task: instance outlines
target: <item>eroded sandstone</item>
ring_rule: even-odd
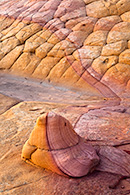
[[[1,42],[0,45],[1,49],[0,56],[0,68],[9,70],[17,73],[18,74],[28,75],[45,80],[50,73],[51,69],[57,65],[54,70],[58,70],[62,66],[58,66],[59,61],[63,62],[65,57],[69,55],[74,55],[78,61],[80,60],[82,65],[82,59],[91,59],[95,60],[101,57],[113,55],[120,56],[119,60],[115,63],[119,63],[128,64],[127,60],[121,60],[122,52],[128,48],[129,48],[130,33],[129,12],[129,1],[125,0],[115,1],[97,1],[93,0],[85,1],[81,0],[77,1],[72,0],[71,2],[66,0],[62,1],[51,1],[53,0],[45,1],[28,1],[28,3],[24,1],[18,1],[14,3],[10,0],[1,2],[0,21],[0,38]],[[59,74],[58,78],[53,79],[55,83],[62,78],[63,82],[60,84],[68,85],[68,77],[63,77],[63,74]],[[52,57],[52,64],[46,73],[46,66],[40,64]],[[27,55],[32,56],[33,58],[32,62],[28,63],[21,60],[21,56],[25,56]],[[100,79],[97,72],[93,73],[92,69],[90,67],[89,72],[91,76]],[[81,89],[85,85],[80,85],[76,84],[75,81],[70,82],[70,87],[75,87],[76,85]],[[112,63],[106,70],[108,75],[110,67],[117,65]],[[74,69],[73,74],[73,78],[75,78],[77,73]],[[17,64],[22,63],[22,68],[18,68]],[[117,85],[117,88],[120,88],[119,83],[115,82],[114,85]],[[114,82],[110,76],[109,78],[109,83]],[[111,85],[109,90],[114,90],[113,85]],[[127,89],[126,80],[123,87]],[[92,47],[90,46],[99,46],[100,48]],[[99,90],[102,94],[102,89]],[[130,77],[128,74],[128,81]],[[12,11],[16,9],[16,12]],[[37,75],[36,72],[40,72]],[[85,82],[89,81],[85,79]],[[11,58],[11,60],[7,59]]]
[[[129,60],[130,38],[130,4],[129,0],[97,0],[70,0],[51,0],[47,1],[37,0],[24,0],[20,1],[6,0],[1,0],[0,5],[0,69],[19,75],[40,79],[41,85],[43,80],[57,84],[59,86],[63,86],[86,92],[86,96],[80,95],[75,96],[72,92],[66,92],[64,98],[57,92],[54,97],[53,91],[55,90],[52,86],[47,90],[43,84],[45,92],[43,96],[43,88],[33,83],[33,87],[29,84],[25,85],[26,93],[22,91],[22,86],[17,79],[13,83],[19,92],[18,97],[28,100],[38,100],[51,102],[56,100],[56,103],[24,102],[12,107],[13,105],[19,103],[13,92],[13,85],[6,90],[7,94],[14,96],[12,98],[1,95],[1,112],[5,114],[0,115],[1,142],[0,146],[1,155],[0,159],[1,165],[0,167],[1,173],[0,183],[1,187],[1,193],[5,195],[10,194],[30,194],[30,192],[36,194],[64,194],[95,194],[95,192],[105,195],[108,194],[130,194],[130,179],[122,180],[116,190],[109,189],[108,183],[112,187],[120,179],[115,175],[96,172],[89,176],[75,180],[61,177],[42,169],[30,166],[23,163],[20,158],[22,146],[28,137],[37,117],[42,113],[52,110],[62,115],[72,122],[77,132],[82,136],[100,145],[125,145],[121,148],[129,153],[129,123],[130,105],[129,101],[130,93],[130,66]],[[65,105],[57,104],[58,101],[65,101]]]

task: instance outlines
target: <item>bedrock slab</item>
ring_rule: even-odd
[[[0,93],[0,114],[4,113],[6,111],[20,102],[20,100],[16,98],[12,98],[8,96],[4,95]]]
[[[36,195],[45,194],[49,195],[54,194],[95,194],[112,194],[117,195],[126,194],[130,192],[130,183],[129,179],[122,180],[115,190],[108,187],[118,181],[119,176],[107,173],[98,172],[94,172],[91,174],[82,178],[78,178],[76,179],[63,177],[41,168],[32,166],[25,163],[21,160],[21,153],[22,147],[25,142],[28,138],[35,124],[36,119],[39,115],[52,110],[53,111],[60,114],[66,118],[70,118],[73,125],[77,123],[78,116],[88,112],[88,117],[90,117],[89,110],[94,109],[93,113],[94,112],[98,113],[97,116],[97,122],[99,116],[99,120],[98,124],[99,128],[102,128],[103,123],[102,123],[104,119],[100,119],[100,112],[98,112],[99,103],[98,105],[92,100],[89,104],[84,107],[61,104],[52,103],[36,102],[22,102],[15,106],[10,109],[0,116],[0,128],[1,132],[0,149],[0,170],[1,174],[0,179],[0,192],[5,195],[8,194],[24,194],[29,195],[31,191],[31,193]],[[122,140],[117,140],[113,133],[115,129],[110,128],[108,131],[104,130],[107,137],[111,138],[105,142],[99,139],[99,131],[96,132],[97,124],[90,120],[91,125],[95,133],[94,138],[89,129],[85,129],[87,135],[91,141],[97,141],[97,144],[106,145],[115,145],[120,143],[124,141],[122,136]],[[115,113],[115,110],[111,110],[111,119],[118,115],[123,118],[126,114],[122,112],[122,108],[118,108]],[[118,125],[120,126],[119,131],[125,135],[125,123],[123,126],[122,120],[118,120]],[[116,123],[116,121],[112,119],[111,125]],[[107,115],[105,120],[108,120],[107,116],[110,120],[110,116]],[[92,136],[95,140],[91,140]],[[104,134],[101,138],[104,139]],[[81,132],[82,136],[85,137]],[[109,109],[105,111],[108,112]],[[80,123],[81,118],[78,123]],[[101,143],[98,141],[102,141]],[[129,131],[128,134],[129,137]]]
[[[36,81],[26,78],[19,77],[8,74],[2,72],[0,79],[0,92],[10,96],[8,100],[11,104],[11,99],[19,98],[21,102],[6,111],[0,115],[0,170],[1,174],[0,179],[0,192],[5,195],[8,194],[30,194],[30,192],[37,195],[48,194],[46,195],[57,194],[55,195],[64,194],[94,194],[96,193],[105,195],[108,194],[126,194],[130,192],[130,183],[129,179],[122,180],[118,186],[114,189],[110,189],[108,185],[114,185],[114,183],[118,181],[119,176],[107,173],[95,172],[85,177],[76,179],[72,178],[65,178],[46,170],[26,164],[21,159],[21,153],[23,145],[28,138],[36,122],[38,116],[47,112],[52,111],[57,113],[68,119],[74,127],[75,131],[92,144],[97,145],[104,145],[119,146],[128,151],[130,150],[130,131],[129,133],[130,125],[129,121],[130,111],[130,104],[129,99],[120,100],[117,98],[108,99],[103,97],[98,97],[93,94],[90,96],[87,94],[58,87],[47,84],[40,81]],[[1,99],[7,106],[7,99],[2,95]],[[66,187],[64,190],[64,184]]]

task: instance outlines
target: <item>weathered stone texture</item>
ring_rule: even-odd
[[[17,39],[22,43],[26,42],[24,41],[26,40],[31,36],[36,33],[43,28],[38,24],[34,23],[35,24],[31,24],[27,26],[26,26],[16,34]]]
[[[118,139],[116,141],[129,139],[129,116],[130,110],[127,104],[129,104],[129,99],[126,99],[124,103],[118,107],[100,108],[104,105],[109,106],[121,104],[119,97],[130,97],[130,0],[29,0],[2,0],[0,3],[0,70],[6,69],[13,73],[25,75],[61,85],[70,87],[76,89],[87,91],[87,95],[93,96],[94,102],[99,100],[94,98],[103,96],[102,101],[97,103],[96,107],[101,109],[94,110],[95,105],[87,106],[86,97],[82,97],[84,100],[80,108],[79,105],[66,107],[62,110],[60,105],[26,102],[21,103],[10,110],[6,112],[12,105],[18,103],[18,100],[12,98],[4,97],[5,101],[2,100],[3,96],[0,96],[2,107],[0,111],[5,113],[0,116],[1,140],[0,148],[1,172],[1,177],[0,184],[2,184],[1,192],[3,195],[12,194],[28,194],[33,193],[37,195],[44,194],[75,194],[92,194],[99,193],[103,195],[110,194],[117,195],[129,193],[129,181],[125,190],[120,184],[120,189],[112,190],[107,186],[115,176],[109,175],[107,172],[105,176],[97,173],[91,176],[75,180],[61,177],[44,170],[34,168],[21,162],[20,157],[22,146],[34,125],[37,116],[42,113],[47,112],[53,109],[67,117],[74,125],[78,117],[78,119],[75,130],[82,136],[89,139],[104,140],[108,141]],[[43,93],[38,92],[37,97]],[[72,98],[71,103],[74,105]],[[4,106],[6,100],[6,106]]]
[[[2,94],[0,94],[0,114],[2,114],[12,107],[13,106],[19,103],[20,101],[20,100],[13,98],[11,98]]]
[[[72,56],[67,56],[63,58],[54,66],[52,70],[50,70],[50,72],[47,78],[48,79],[50,80],[48,81],[52,81],[58,83],[60,82],[58,81],[59,79],[70,66],[74,60],[74,57]]]
[[[0,69],[11,69],[11,71],[23,74],[50,81],[49,74],[51,75],[55,72],[66,71],[61,74],[63,75],[57,73],[57,76],[51,76],[53,82],[64,83],[68,86],[70,80],[70,86],[74,87],[78,81],[78,76],[84,76],[80,73],[83,68],[87,69],[91,77],[100,80],[105,74],[109,75],[112,67],[119,63],[129,65],[129,53],[126,49],[130,49],[130,0],[112,0],[107,1],[103,0],[62,0],[56,0],[43,1],[39,0],[27,1],[18,1],[14,3],[12,0],[3,0],[0,5]],[[73,55],[77,62],[74,63],[74,67],[70,62],[71,69],[68,65],[64,70],[64,59],[71,55]],[[90,64],[86,61],[86,65],[84,65],[83,60],[91,60],[95,62]],[[83,77],[84,82],[89,82],[89,78],[85,77],[85,80]],[[114,90],[113,85],[110,85],[110,91]],[[69,75],[69,70],[71,75],[74,74],[70,79]],[[116,82],[115,85],[120,85],[120,82]],[[109,62],[105,59],[109,57]],[[124,88],[127,87],[125,81]],[[101,94],[103,91],[101,88],[100,90]],[[109,82],[115,82],[110,80],[111,76]]]
[[[107,37],[108,31],[96,31],[92,33],[87,37],[87,38],[84,43],[84,45],[90,45],[101,46],[105,45]]]
[[[111,30],[108,35],[107,42],[108,43],[110,43],[122,40],[129,40],[130,38],[130,23],[128,22],[123,22],[116,24]]]
[[[126,50],[120,54],[119,59],[120,64],[121,63],[128,64],[130,65],[130,49],[128,49]]]
[[[86,11],[88,16],[99,18],[104,17],[109,15],[109,13],[108,9],[107,9],[102,1],[95,1],[90,4],[86,6]]]
[[[0,64],[0,68],[3,69],[10,69],[11,66],[13,66],[16,60],[20,55],[20,53],[21,55],[24,48],[24,47],[25,46],[21,45],[19,46],[18,46],[15,48],[3,58],[1,59]]]
[[[36,56],[37,56],[42,59],[43,58],[45,57],[52,48],[54,45],[50,43],[46,42],[42,44],[40,44],[40,45],[35,51]]]
[[[118,56],[111,56],[107,55],[109,56],[101,56],[95,59],[93,62],[91,67],[99,74],[101,75],[99,76],[103,76],[105,73],[110,67],[115,65],[118,61]]]
[[[46,170],[26,164],[20,158],[22,147],[25,142],[29,136],[31,130],[34,126],[37,118],[41,112],[47,112],[54,109],[56,113],[62,113],[63,116],[71,119],[75,123],[77,117],[87,109],[89,110],[89,108],[69,106],[60,104],[37,102],[23,102],[12,108],[0,116],[0,127],[1,131],[0,154],[1,161],[0,168],[1,173],[0,177],[1,189],[1,194],[18,194],[29,195],[31,191],[32,194],[40,195],[45,194],[50,195],[55,193],[60,195],[65,194],[93,194],[97,193],[105,195],[106,194],[111,194],[116,195],[127,194],[129,187],[129,180],[124,180],[124,184],[125,188],[122,188],[122,183],[115,189],[110,189],[108,186],[118,180],[118,176],[108,173],[95,172],[89,175],[82,178],[69,178],[58,175]],[[127,133],[130,123],[128,119],[130,114],[119,112],[123,111],[123,107],[115,109],[110,112],[110,110],[97,109],[88,111],[88,113],[82,114],[82,117],[78,121],[76,125],[75,129],[78,133],[80,127],[80,135],[83,137],[87,137],[91,140],[92,138],[96,139],[99,144],[104,138],[107,144],[107,139],[111,145],[115,137],[120,139],[121,135],[125,140],[126,136],[129,138],[129,133]],[[93,109],[97,107],[98,109],[98,105],[94,105],[94,101],[92,101],[93,104],[91,108]],[[85,129],[87,124],[88,133]],[[104,132],[104,126],[107,129]],[[109,128],[111,123],[111,129]],[[93,132],[93,128],[95,129]]]
[[[125,13],[121,15],[122,20],[125,22],[130,22],[130,11],[126,12]]]
[[[40,63],[37,67],[33,74],[33,76],[37,78],[44,79],[47,77],[50,72],[50,71],[53,67],[54,66],[58,63],[59,59],[60,58],[46,57],[40,62]]]
[[[118,55],[122,52],[127,48],[127,41],[123,41],[125,40],[121,41],[116,41],[118,42],[108,44],[103,47],[102,51],[102,55],[106,55],[104,56],[109,55],[107,56],[112,55]]]
[[[117,15],[112,15],[114,16],[103,17],[99,19],[95,25],[94,30],[95,31],[99,30],[110,31],[113,26],[118,23],[121,22],[121,18]]]
[[[99,55],[100,57],[101,52],[101,48],[102,50],[101,46],[84,46],[80,49],[76,50],[73,54],[75,58],[75,59],[80,60],[81,59],[85,59],[89,58],[90,59],[94,59],[98,57]]]
[[[122,91],[129,80],[130,78],[130,65],[126,64],[123,64],[119,63],[109,69],[105,74],[102,79],[101,81],[105,83],[106,84],[107,82],[107,85],[113,88],[115,92],[119,92],[117,91],[121,92]],[[115,83],[114,87],[113,84],[113,83]]]

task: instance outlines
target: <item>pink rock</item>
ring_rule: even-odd
[[[73,11],[72,12],[68,12],[61,17],[59,18],[64,22],[65,22],[71,19],[73,19],[81,17],[85,17],[86,15],[85,7],[80,7],[82,8],[76,9]]]
[[[56,10],[58,6],[61,2],[61,0],[48,0],[50,1],[46,1],[45,3],[39,11],[40,12],[42,12],[48,10]],[[43,0],[43,2],[44,2],[44,1]]]
[[[54,32],[59,29],[64,28],[64,23],[58,18],[57,18],[50,20],[44,27],[44,29],[48,29],[52,32]]]
[[[89,59],[87,58],[91,59],[94,59],[98,57],[99,56],[100,56],[102,48],[101,46],[83,46],[83,47],[75,51],[73,54],[76,60],[77,59]]]
[[[103,83],[102,82],[98,82],[94,84],[95,88],[99,90],[103,96],[109,98],[107,97],[111,98],[115,98],[116,99],[117,98],[118,100],[118,96],[107,86]]]
[[[88,67],[91,66],[91,65],[93,61],[92,59],[81,59],[81,65],[87,70]]]
[[[102,79],[101,82],[102,82],[106,85],[117,94],[120,94],[124,89],[127,84],[128,80],[129,82],[130,76],[130,65],[126,64],[123,64],[119,63],[109,69],[105,74]]]
[[[78,48],[82,46],[83,44],[83,43],[87,37],[88,35],[88,33],[84,31],[74,31],[72,32],[71,32],[67,38],[67,40],[73,43],[74,43],[75,47]]]
[[[91,67],[87,68],[87,71],[95,78],[100,81],[101,77],[102,76],[98,73],[90,66]]]
[[[82,65],[80,61],[74,61],[74,64],[73,62],[72,66],[76,73],[80,76],[85,72],[85,69]]]
[[[65,28],[61,28],[55,32],[55,36],[58,38],[60,39],[58,40],[63,40],[70,34],[71,30]]]
[[[121,22],[121,18],[120,17],[116,15],[117,16],[109,16],[100,18],[95,25],[94,30],[95,31],[99,30],[110,31],[113,26],[118,23]]]
[[[82,7],[85,7],[85,5],[83,1],[81,0],[63,0],[59,6],[56,12],[55,13],[55,17],[54,15],[55,19],[57,17],[61,17],[65,14],[69,12],[73,12],[73,11]]]
[[[33,15],[32,20],[37,23],[39,23],[43,25],[45,25],[45,23],[46,23],[52,19],[55,11],[53,10],[48,10],[44,12],[38,12]]]
[[[93,86],[97,83],[97,79],[96,79],[87,71],[85,71],[82,76],[83,79],[89,84]]]

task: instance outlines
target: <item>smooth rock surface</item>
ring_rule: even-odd
[[[13,98],[10,97],[2,94],[0,92],[0,114],[4,113],[5,112],[9,109],[14,106],[20,102],[20,100]]]
[[[84,113],[91,118],[88,125],[86,130],[84,123],[82,124],[86,133],[86,135],[82,133],[84,131],[80,131],[83,137],[86,137],[93,141],[99,141],[100,144],[107,144],[103,141],[106,141],[108,145],[118,144],[124,141],[127,134],[127,140],[129,137],[129,121],[128,119],[130,112],[125,111],[127,105],[128,108],[128,103],[122,107],[119,106],[111,108],[108,107],[104,110],[98,110],[105,104],[100,100],[99,102],[91,99],[88,103],[84,106],[77,105],[73,106],[54,103],[34,102],[23,102],[13,107],[0,116],[0,127],[1,131],[0,152],[1,153],[0,160],[0,169],[1,173],[0,180],[1,185],[0,189],[2,194],[30,194],[30,192],[34,194],[43,194],[43,193],[48,195],[53,194],[74,194],[78,193],[83,194],[91,194],[100,193],[104,195],[109,193],[114,194],[127,194],[129,191],[129,180],[125,180],[121,182],[116,189],[110,189],[108,185],[113,185],[119,178],[118,176],[108,173],[95,172],[85,177],[76,179],[72,178],[67,178],[63,176],[60,176],[49,171],[36,167],[27,164],[21,161],[21,153],[22,147],[25,142],[29,136],[31,129],[35,126],[36,119],[39,115],[52,110],[58,113],[72,121],[76,131],[79,124],[81,128],[80,120],[81,122]],[[108,125],[108,131],[104,131],[104,126]],[[99,134],[99,131],[97,127],[97,123],[101,131],[102,128],[102,133]],[[92,114],[93,112],[93,117],[96,117],[95,124],[93,121]],[[118,136],[115,130],[115,125],[118,130]],[[104,112],[108,114],[106,116],[104,119]],[[87,125],[87,117],[85,117],[86,123]],[[90,123],[91,128],[88,129]],[[122,190],[122,182],[124,187]],[[65,189],[62,187],[66,185]]]

